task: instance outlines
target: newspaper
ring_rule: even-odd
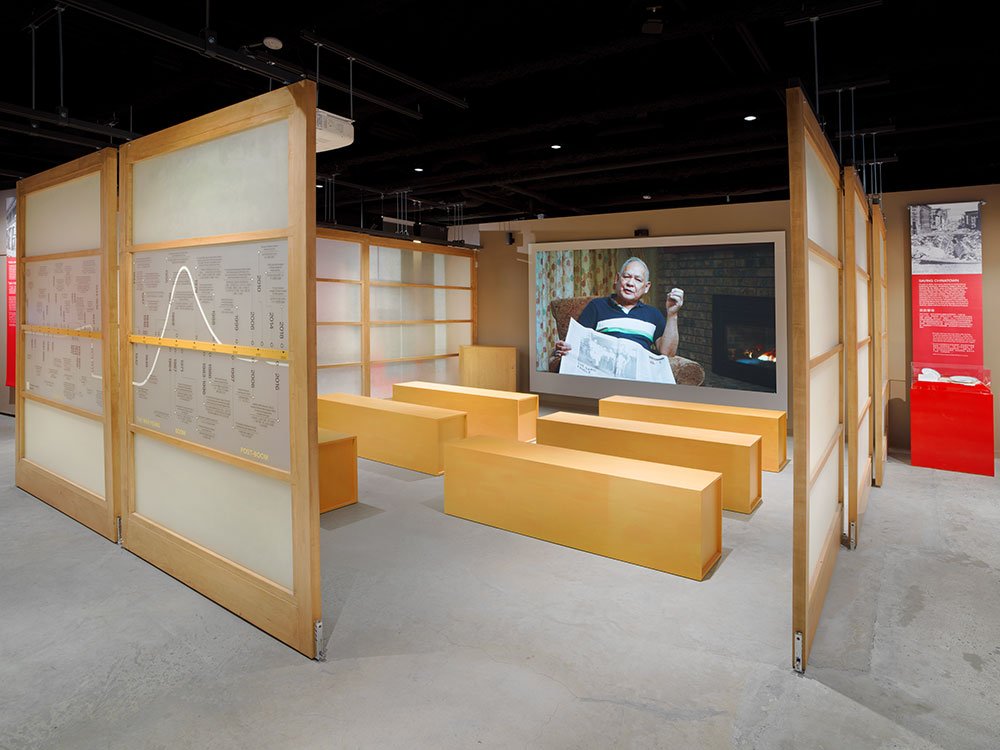
[[[572,350],[561,358],[559,373],[564,374],[623,379],[672,384],[676,382],[667,356],[654,354],[635,342],[601,333],[581,325],[571,317],[566,342]]]

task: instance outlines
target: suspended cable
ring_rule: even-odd
[[[852,165],[856,165],[856,145],[855,140],[856,136],[855,125],[855,87],[850,87],[851,97],[851,133],[852,153],[851,157]]]
[[[60,99],[59,108],[59,113],[61,117],[66,117],[68,113],[65,107],[64,100],[64,56],[62,26],[62,17],[63,7],[57,7],[57,21],[58,35],[59,57],[59,95]]]
[[[814,15],[811,19],[813,34],[814,70],[816,116],[818,121],[822,124],[820,117],[820,98],[819,81],[818,58],[818,38],[817,31],[818,17]]]
[[[837,101],[838,123],[837,131],[838,151],[838,160],[841,165],[843,165],[842,144],[843,140],[842,135],[842,112],[841,97],[842,89],[837,88]]]

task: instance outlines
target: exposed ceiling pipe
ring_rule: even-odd
[[[467,109],[469,105],[465,101],[442,90],[411,77],[396,70],[350,50],[308,31],[302,31],[300,35],[302,39],[317,46],[340,55],[351,62],[361,65],[462,109]]]
[[[212,38],[207,39],[186,33],[140,15],[97,0],[59,0],[62,5],[94,15],[103,19],[208,57],[214,58],[238,68],[259,74],[284,85],[312,77],[304,68],[283,63],[270,64],[260,61],[251,55],[240,53],[215,44]],[[354,88],[353,95],[370,103],[416,119],[423,119],[420,113]],[[330,79],[321,78],[318,83],[348,93],[348,87]]]

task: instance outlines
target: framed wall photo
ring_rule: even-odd
[[[594,398],[618,394],[786,410],[787,400],[787,339],[784,232],[772,232],[535,243],[529,246],[529,338],[532,354],[531,391]]]

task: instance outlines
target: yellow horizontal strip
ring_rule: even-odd
[[[262,359],[288,361],[288,352],[283,350],[210,342],[165,338],[132,334],[129,338],[130,343],[203,351]]]
[[[27,333],[63,335],[66,336],[72,336],[84,338],[100,339],[102,335],[100,331],[88,331],[65,328],[30,325],[22,325],[21,330]]]

